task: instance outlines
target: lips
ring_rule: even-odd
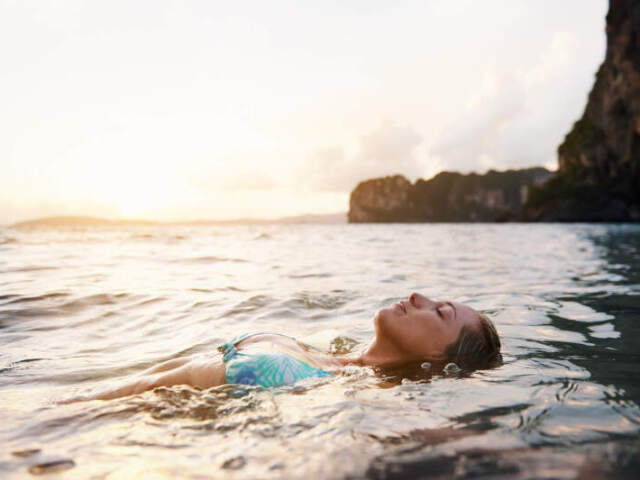
[[[402,310],[402,312],[406,314],[407,312],[405,305],[401,302],[399,302],[394,305]]]

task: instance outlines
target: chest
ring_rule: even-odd
[[[235,345],[238,352],[249,354],[258,353],[268,354],[283,353],[287,354],[312,366],[323,369],[331,368],[336,366],[336,361],[329,355],[318,351],[307,345],[292,338],[270,334],[260,334],[247,339]]]

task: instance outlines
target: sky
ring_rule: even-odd
[[[556,148],[584,109],[597,70],[604,57],[606,0],[502,0],[220,1],[111,0],[107,2],[76,0],[0,0],[0,225],[49,215],[88,215],[109,218],[144,218],[164,221],[206,219],[269,218],[301,214],[347,212],[349,194],[362,180],[400,173],[412,181],[446,170],[482,172],[539,165],[557,168]]]

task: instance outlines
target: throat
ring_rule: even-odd
[[[381,342],[374,338],[374,339],[353,362],[363,365],[376,366],[391,366],[401,364],[412,360],[414,360],[408,357],[406,353],[400,350],[391,342]]]

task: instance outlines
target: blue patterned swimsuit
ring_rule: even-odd
[[[326,377],[334,375],[329,372],[312,366],[290,355],[283,353],[257,353],[249,354],[238,351],[235,345],[252,336],[264,333],[242,334],[217,348],[223,353],[226,366],[226,384],[235,384],[257,385],[267,387],[290,385],[300,380],[315,377]],[[288,335],[276,334],[294,339]],[[318,351],[314,346],[305,345]]]

